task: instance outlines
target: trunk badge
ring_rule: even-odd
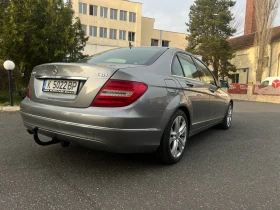
[[[58,73],[58,67],[55,65],[54,64],[52,72],[54,75]]]
[[[105,73],[98,73],[97,75],[100,77],[108,77],[109,75]]]

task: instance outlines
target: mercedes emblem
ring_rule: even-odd
[[[52,72],[54,75],[58,73],[58,67],[54,65],[53,68]]]

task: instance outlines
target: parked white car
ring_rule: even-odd
[[[267,78],[261,82],[261,84],[255,89],[254,93],[260,95],[280,95],[280,77],[269,77]]]
[[[272,84],[277,85],[277,81],[276,80],[280,81],[280,77],[269,77],[267,78],[263,81],[262,81],[261,85],[264,86],[268,86],[269,85],[273,86],[274,85]],[[280,84],[280,82],[278,85],[279,88]],[[275,88],[277,88],[276,86]]]

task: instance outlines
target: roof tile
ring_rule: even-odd
[[[232,47],[236,50],[239,50],[248,48],[254,45],[255,32],[251,34],[245,35],[229,39],[229,42]],[[274,27],[272,33],[272,42],[280,41],[280,26],[276,27]]]

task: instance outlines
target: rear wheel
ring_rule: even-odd
[[[188,120],[184,112],[180,110],[177,110],[171,118],[164,132],[161,140],[161,144],[157,151],[157,154],[161,162],[165,163],[166,164],[174,164],[178,162],[179,162],[183,155],[187,143],[188,135]]]
[[[230,103],[228,107],[228,109],[223,121],[220,125],[221,128],[226,130],[230,128],[232,122],[232,118],[233,108],[232,104]]]

